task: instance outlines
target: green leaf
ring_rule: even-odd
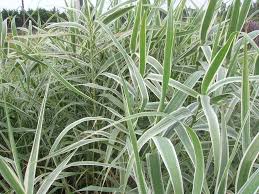
[[[226,120],[225,115],[223,112],[221,115],[221,143],[222,147],[221,154],[220,169],[217,176],[217,181],[216,188],[218,188],[217,191],[219,193],[226,193],[227,187],[227,177],[222,180],[220,185],[218,184],[222,177],[225,167],[226,166],[229,159],[229,147],[227,131],[227,124]]]
[[[1,158],[0,159],[0,173],[1,175],[8,184],[14,189],[17,194],[26,194],[25,190],[24,189],[22,184],[14,172],[6,162]]]
[[[181,108],[171,113],[156,124],[143,133],[143,134],[138,140],[138,148],[140,149],[151,139],[157,135],[166,131],[169,127],[174,125],[176,123],[180,122],[180,121],[189,117],[192,115],[190,111],[188,109],[184,108]]]
[[[127,127],[128,125],[130,139],[132,148],[133,148],[134,158],[136,165],[136,171],[138,182],[137,181],[138,187],[138,191],[139,189],[140,194],[145,194],[147,193],[146,189],[146,185],[142,169],[141,159],[140,158],[138,149],[137,138],[134,130],[134,126],[131,120],[128,120],[127,123]],[[127,86],[126,85],[124,79],[123,81],[123,89],[125,97],[124,98],[125,116],[130,116],[131,112],[132,105],[131,102]]]
[[[105,24],[108,24],[115,20],[124,15],[134,8],[134,6],[130,6],[128,7],[127,7],[116,10],[112,13],[104,17],[105,18],[101,21]]]
[[[183,86],[179,87],[178,86],[179,90],[175,92],[175,94],[171,100],[170,100],[165,109],[165,112],[168,113],[178,109],[178,108],[182,107],[185,101],[189,96],[190,95],[194,97],[197,97],[198,93],[195,93],[197,92],[191,89],[197,84],[204,73],[203,71],[197,71],[190,75],[183,84],[185,85]],[[176,86],[179,85],[174,83],[170,84],[171,81],[168,83],[173,87],[177,88]],[[188,93],[187,91],[188,89]]]
[[[170,180],[172,184],[174,189],[174,193],[181,194],[183,194],[184,193],[182,176],[180,167],[178,159],[173,145],[170,141],[169,139],[162,137],[154,137],[153,140],[156,146],[158,151],[160,154],[168,172],[170,177]]]
[[[141,19],[142,7],[142,0],[139,0],[136,8],[136,14],[134,22],[133,30],[131,36],[130,43],[130,47],[131,53],[135,53],[136,49],[137,40],[139,28]]]
[[[11,124],[11,123],[8,110],[6,102],[5,103],[5,112],[7,120],[7,125],[9,140],[11,148],[11,151],[13,155],[13,157],[15,164],[16,171],[18,175],[20,181],[23,182],[22,169],[21,171],[20,161],[18,155],[17,149],[14,137],[13,128]]]
[[[122,191],[122,189],[118,188],[105,187],[95,186],[88,186],[88,187],[78,190],[79,192],[88,191],[100,192],[115,193],[121,193]]]
[[[171,113],[157,123],[146,131],[141,136],[138,140],[138,146],[139,152],[142,147],[154,137],[159,134],[164,132],[169,129],[168,128],[181,121],[185,119],[186,119],[192,115],[190,111],[188,109],[184,108],[181,108]],[[131,156],[127,165],[127,172],[124,179],[125,179],[124,182],[128,180],[129,176],[129,173],[132,168],[133,164],[133,158],[131,153],[130,156]],[[124,190],[127,185],[125,183],[124,188]]]
[[[232,33],[236,31],[237,31],[237,27],[239,15],[240,7],[240,0],[234,0],[231,7],[231,15],[228,31],[227,38],[229,38]]]
[[[38,122],[35,134],[35,136],[31,153],[28,163],[25,175],[24,185],[25,185],[26,194],[33,194],[34,192],[34,184],[36,171],[38,159],[38,157],[40,146],[41,137],[42,129],[44,118],[45,107],[47,99],[49,84],[48,84],[45,91],[44,99],[43,99],[39,114]]]
[[[249,74],[248,54],[247,48],[246,39],[244,39],[244,45],[245,43],[244,52],[244,62],[242,70],[242,86],[241,99],[241,126],[244,126],[244,130],[242,136],[242,148],[244,153],[251,141],[250,122],[250,93]]]
[[[140,31],[140,73],[143,77],[145,72],[146,66],[147,56],[146,39],[146,32],[147,34],[146,30],[147,20],[146,22],[147,18],[147,13],[146,11],[142,19]]]
[[[198,136],[195,133],[191,128],[187,127],[188,132],[192,141],[195,153],[195,171],[194,176],[192,193],[195,194],[200,194],[202,191],[204,179],[204,158],[201,143],[199,140]]]
[[[258,189],[259,177],[259,169],[257,169],[250,177],[247,181],[242,187],[237,194],[253,194],[257,193],[257,192],[259,188]]]
[[[197,98],[199,94],[199,93],[185,85],[175,80],[171,79],[169,79],[168,84],[168,86],[170,86],[177,89],[178,90],[188,95],[189,96],[193,96],[191,97]],[[150,74],[146,77],[147,79],[156,81],[164,83],[163,82],[164,80],[162,75],[158,74],[154,74],[152,73]]]
[[[75,150],[74,152],[70,154],[67,158],[64,159],[62,163],[57,166],[56,169],[53,170],[43,181],[43,182],[40,187],[38,191],[37,190],[37,194],[46,194],[50,188],[53,183],[59,175],[64,169],[67,164],[71,159],[75,153],[77,151]]]
[[[242,28],[244,24],[250,9],[252,2],[252,0],[247,0],[243,1],[243,3],[241,7],[240,13],[238,19],[237,27],[237,31],[240,31]]]
[[[221,147],[222,147],[220,139],[220,130],[217,116],[215,112],[210,104],[210,97],[202,95],[201,97],[201,101],[202,107],[208,123],[209,127],[210,136],[212,144],[212,147],[214,159],[214,173],[217,174],[220,167],[221,151]]]
[[[50,154],[54,153],[63,137],[71,130],[77,126],[83,123],[83,122],[92,121],[106,121],[111,122],[112,120],[100,117],[87,117],[85,118],[84,118],[77,120],[70,124],[62,130],[56,138],[50,150]]]
[[[244,155],[239,165],[239,166],[236,178],[235,188],[236,192],[240,190],[241,188],[245,183],[248,179],[250,175],[253,165],[255,161],[258,157],[259,151],[259,133],[258,133],[251,143],[244,154]]]
[[[159,156],[157,152],[155,152],[151,154],[147,154],[147,157],[148,169],[151,181],[152,188],[155,194],[156,193],[163,194],[165,193],[164,188],[162,177],[161,166],[161,164]]]
[[[234,39],[236,34],[234,32],[230,37],[226,43],[219,51],[212,61],[210,66],[206,73],[202,82],[201,91],[202,94],[205,95],[206,95],[209,87],[218,70],[222,64],[227,55],[228,52]]]
[[[202,23],[202,25],[200,33],[200,38],[203,44],[206,41],[208,32],[211,25],[212,25],[213,21],[213,17],[216,10],[216,6],[218,1],[214,0],[210,0],[209,3],[208,7],[204,16]]]
[[[172,58],[173,56],[174,40],[175,33],[174,20],[173,5],[170,5],[167,18],[167,27],[166,31],[165,48],[164,52],[163,69],[163,74],[162,91],[160,101],[159,110],[160,112],[164,111],[165,101],[166,96],[169,82],[169,80],[171,76],[171,68],[173,59]]]

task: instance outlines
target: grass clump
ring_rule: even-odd
[[[42,25],[29,23],[27,28],[16,28],[15,18],[11,21],[0,19],[0,89],[1,93],[0,106],[0,193],[34,194],[55,193],[152,193],[157,194],[180,193],[236,193],[243,194],[256,193],[258,186],[258,142],[259,89],[258,62],[259,49],[256,42],[259,30],[241,32],[245,23],[257,14],[249,12],[253,1],[231,1],[230,6],[223,9],[222,1],[210,1],[206,8],[189,9],[187,0],[180,1],[177,5],[172,1],[112,1],[108,9],[104,9],[104,0],[98,0],[94,6],[91,1],[86,0],[81,10],[66,8],[66,20]]]

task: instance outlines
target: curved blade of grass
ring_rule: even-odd
[[[258,133],[249,146],[244,154],[239,166],[236,178],[235,188],[236,192],[240,190],[241,188],[245,183],[248,179],[250,175],[253,165],[258,156],[259,152],[259,133]]]
[[[145,71],[146,67],[147,50],[146,47],[146,35],[147,31],[146,33],[147,17],[147,13],[146,11],[142,19],[140,30],[140,41],[139,39],[140,45],[140,67],[139,65],[140,70],[139,70],[141,75],[144,76]]]
[[[219,51],[212,61],[212,62],[209,68],[206,73],[202,82],[201,91],[202,94],[205,95],[207,94],[208,88],[210,85],[217,72],[219,68],[222,64],[227,55],[228,52],[234,39],[236,34],[234,32],[230,37],[226,43]]]
[[[241,30],[244,24],[250,9],[252,2],[252,0],[245,0],[242,5],[238,19],[237,25],[237,29],[235,30],[239,31]]]
[[[62,139],[70,130],[84,122],[91,121],[99,121],[97,120],[104,121],[112,121],[109,119],[98,117],[86,117],[88,118],[83,118],[76,121],[70,124],[61,131],[55,140],[55,141],[52,146],[50,150],[50,154],[54,152],[58,146],[58,145]]]
[[[234,45],[234,52],[238,52],[239,50],[244,48],[244,39],[247,39],[248,40],[247,44],[249,42],[257,51],[258,53],[259,49],[258,46],[255,44],[254,39],[259,36],[259,30],[255,30],[249,33],[242,33],[244,32],[240,33],[244,36],[240,38]]]
[[[228,30],[227,37],[228,39],[232,33],[236,31],[237,31],[237,27],[239,15],[240,7],[240,0],[234,0],[232,4],[231,11],[231,16]]]
[[[258,182],[259,184],[259,169],[257,169],[251,176],[238,192],[237,194],[253,194],[257,193],[257,192],[259,189]]]
[[[222,147],[221,154],[220,169],[217,176],[217,182],[216,187],[218,187],[217,191],[220,193],[226,193],[227,187],[227,177],[223,180],[221,181],[221,185],[218,185],[219,181],[221,178],[224,171],[225,167],[227,164],[229,157],[229,147],[227,131],[227,124],[226,120],[225,115],[223,112],[221,115],[221,143]]]
[[[19,159],[16,145],[13,132],[13,127],[12,127],[8,111],[8,109],[5,101],[5,112],[7,120],[7,125],[9,140],[11,148],[11,153],[12,153],[15,164],[16,171],[18,175],[20,181],[23,182],[22,169],[21,171],[20,161]]]
[[[229,38],[232,33],[237,31],[238,20],[240,11],[240,0],[234,0],[231,7],[231,16],[228,29],[227,35],[227,39]],[[230,59],[231,57],[231,53],[233,44],[232,44],[230,49],[229,50],[227,58]],[[229,68],[230,71],[233,68]]]
[[[195,133],[191,128],[187,127],[188,132],[192,141],[194,150],[195,152],[195,170],[193,184],[192,193],[195,194],[200,194],[202,191],[204,179],[204,158],[201,143],[199,140],[198,136]]]
[[[134,6],[130,6],[128,7],[122,8],[118,10],[116,10],[112,13],[108,15],[103,19],[102,20],[103,23],[107,25],[108,24],[115,20],[124,15],[134,8]]]
[[[19,179],[14,172],[6,162],[1,158],[0,159],[0,173],[1,175],[8,184],[14,189],[17,194],[26,194],[26,193],[22,185],[22,184]]]
[[[102,18],[112,14],[121,9],[123,9],[123,7],[132,6],[134,2],[138,1],[136,0],[126,0],[122,2],[119,2],[118,4],[118,0],[114,0],[116,1],[113,1],[113,6],[109,9],[104,11],[107,11],[100,16]],[[102,0],[104,1],[106,0]]]
[[[24,182],[26,193],[27,194],[33,194],[34,192],[34,182],[35,178],[36,170],[38,159],[39,150],[40,146],[41,136],[42,129],[44,118],[45,107],[47,99],[49,84],[48,84],[45,91],[44,99],[43,99],[39,114],[38,122],[35,134],[35,136],[31,153],[28,163],[28,165],[25,174],[25,178]]]
[[[135,133],[132,121],[128,119],[127,123],[128,129],[129,127],[129,132],[131,143],[133,149],[134,157],[136,165],[136,172],[138,180],[138,184],[137,182],[139,188],[138,189],[140,193],[141,194],[145,194],[147,193],[146,189],[146,185],[144,177],[142,170],[142,167],[138,149],[137,138],[135,134]],[[124,80],[123,81],[123,89],[125,97],[124,101],[125,111],[125,115],[128,116],[131,114],[131,110],[132,106],[128,90]]]
[[[173,5],[170,5],[168,14],[167,23],[166,35],[165,46],[164,56],[163,67],[163,76],[162,89],[160,102],[159,109],[158,111],[161,112],[164,110],[166,94],[167,93],[168,85],[171,74],[171,69],[173,53],[174,39],[175,33],[174,22]]]
[[[55,156],[57,156],[68,152],[73,151],[83,146],[97,142],[96,143],[106,142],[109,140],[106,138],[93,138],[91,139],[84,139],[77,141],[76,142],[66,146],[56,151],[51,153],[47,156],[45,157],[40,159],[39,162],[43,161],[47,159],[52,158]]]
[[[93,161],[81,161],[77,162],[72,162],[66,165],[65,169],[79,166],[97,166],[105,168],[112,168],[121,170],[125,170],[125,169],[119,166],[113,165],[115,164],[104,163]]]
[[[88,186],[88,187],[78,190],[78,192],[91,191],[89,192],[93,191],[91,192],[96,192],[100,193],[98,192],[114,193],[122,193],[122,189],[118,188],[105,187],[95,186]]]
[[[192,114],[188,109],[184,108],[179,108],[181,109],[176,110],[160,121],[155,125],[143,133],[143,135],[139,138],[138,143],[138,148],[140,149],[151,139],[160,133],[164,132],[166,130],[171,126],[178,122],[191,116]]]
[[[131,53],[135,53],[136,49],[137,40],[139,28],[141,19],[142,7],[142,0],[139,0],[136,8],[136,15],[135,17],[133,29],[130,41],[130,49]]]
[[[224,79],[218,81],[210,86],[208,90],[208,94],[210,94],[219,89],[225,86],[226,85],[234,83],[241,83],[242,81],[242,77],[240,76],[237,76],[233,77],[228,77]],[[249,81],[253,82],[255,81],[259,81],[259,75],[254,75],[256,76],[249,76]]]
[[[179,82],[169,78],[168,82],[168,86],[169,86],[173,87],[186,94],[189,96],[191,96],[195,98],[197,98],[199,94],[199,93],[185,85]],[[164,79],[162,75],[158,74],[154,74],[152,73],[147,76],[147,79],[156,81],[161,82],[163,83]]]
[[[74,154],[75,154],[76,150],[74,152],[70,154],[67,158],[65,158],[63,162],[57,166],[57,168],[52,171],[54,172],[52,172],[44,179],[42,184],[37,192],[37,194],[46,194],[50,188],[53,183],[59,175],[64,169],[68,162],[70,161]]]
[[[236,139],[234,146],[231,153],[224,170],[222,175],[223,176],[218,178],[220,178],[219,185],[223,184],[220,182],[224,181],[227,176],[229,172],[230,167],[238,151],[242,135],[242,133],[244,129],[244,125],[243,125],[238,133],[235,139]],[[217,190],[216,191],[217,193]]]
[[[213,17],[216,10],[216,6],[218,1],[214,0],[210,0],[209,3],[208,7],[205,14],[203,18],[202,25],[200,33],[200,38],[203,44],[206,41],[207,37],[208,31],[213,22]]]
[[[127,117],[123,117],[123,118],[117,121],[112,120],[107,118],[97,117],[88,117],[80,119],[70,124],[62,130],[58,136],[57,137],[50,150],[50,157],[51,155],[57,152],[54,152],[58,146],[62,138],[72,129],[78,125],[88,121],[105,121],[110,123],[112,123],[100,129],[99,131],[103,131],[108,129],[112,127],[116,127],[116,125],[118,125],[120,129],[124,127],[121,125],[120,124],[129,120],[132,120],[140,118],[140,117],[151,116],[155,117],[156,116],[165,116],[167,115],[163,113],[151,112],[141,112],[143,113],[138,113]],[[68,146],[60,150],[62,150],[66,148],[66,150],[71,150],[71,147],[75,148],[74,144],[72,144]],[[92,140],[91,139],[87,141],[91,141],[96,140],[96,138]],[[180,114],[180,112],[176,112],[174,115],[175,115],[178,113]],[[100,139],[103,140],[105,139]],[[76,144],[79,142],[75,143]]]
[[[220,167],[221,149],[220,132],[220,130],[217,116],[212,107],[210,104],[210,97],[201,95],[201,102],[204,113],[208,122],[209,127],[210,137],[212,142],[212,146],[214,159],[214,172],[216,175]]]
[[[183,87],[180,87],[182,88],[178,91],[176,91],[175,95],[173,97],[169,102],[166,107],[165,110],[166,113],[169,113],[183,106],[184,103],[188,96],[188,94],[187,93],[182,91],[183,89]],[[188,77],[184,83],[184,85],[188,87],[188,90],[191,89],[197,84],[201,77],[204,73],[203,71],[199,71],[195,72]],[[193,94],[195,93],[198,94],[195,91]]]
[[[51,24],[46,27],[47,29],[56,28],[68,28],[76,30],[75,29],[82,31],[86,33],[89,33],[88,29],[84,26],[79,23],[75,22],[71,22],[73,21],[69,22],[65,22],[55,23]]]
[[[182,194],[184,193],[182,176],[180,167],[176,153],[173,145],[170,141],[169,139],[162,137],[154,137],[153,140],[157,148],[157,149],[160,154],[168,172],[170,177],[170,179],[174,189],[174,192],[178,194]]]
[[[151,181],[152,188],[155,194],[156,193],[163,194],[165,193],[164,188],[162,177],[161,166],[161,164],[159,156],[157,152],[153,152],[155,153],[147,154],[147,160],[149,173]]]
[[[250,93],[249,74],[248,54],[247,48],[246,39],[244,39],[244,45],[245,43],[244,50],[244,63],[242,71],[242,81],[241,104],[241,126],[244,126],[244,130],[242,136],[242,148],[244,153],[251,141],[250,126],[250,102]],[[246,119],[247,115],[249,117]]]
[[[157,72],[157,73],[162,74],[163,74],[163,68],[161,64],[153,57],[152,56],[148,56],[147,59],[147,63],[151,65]]]
[[[185,126],[181,123],[180,123],[175,127],[174,125],[173,128],[174,131],[173,131],[170,133],[174,132],[175,130],[175,132],[179,138],[184,147],[185,150],[188,154],[190,158],[192,163],[195,165],[195,153],[192,141],[188,133],[188,131]],[[173,136],[171,135],[166,133],[162,135],[164,136],[167,137]],[[169,130],[168,131],[169,133]]]

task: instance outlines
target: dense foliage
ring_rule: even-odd
[[[34,194],[55,193],[126,193],[155,194],[212,193],[223,194],[227,193],[254,194],[258,190],[259,175],[258,150],[259,144],[259,49],[254,40],[259,34],[258,28],[251,31],[243,30],[245,22],[255,19],[258,11],[251,10],[252,0],[232,0],[229,8],[224,6],[221,1],[210,0],[206,8],[186,9],[187,0],[182,0],[176,5],[170,0],[164,0],[112,1],[108,10],[104,9],[104,0],[97,0],[97,4],[93,5],[87,0],[81,11],[67,7],[65,20],[41,22],[29,22],[27,27],[19,27],[15,18],[0,19],[0,187],[0,193]]]
[[[48,10],[40,8],[36,10],[33,10],[31,9],[25,12],[24,12],[20,10],[10,10],[4,9],[0,11],[4,20],[6,19],[10,19],[10,21],[13,17],[17,18],[15,19],[16,25],[17,27],[21,27],[24,26],[24,23],[25,21],[25,25],[30,25],[29,24],[29,20],[33,21],[36,26],[39,20],[42,24],[53,22],[57,22],[61,20],[67,19],[66,16],[67,15],[63,12],[60,12],[58,9]],[[24,22],[23,20],[23,15],[25,16],[25,20]]]

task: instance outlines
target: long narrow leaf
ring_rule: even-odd
[[[149,154],[147,156],[147,160],[149,168],[148,168],[150,176],[152,186],[154,193],[164,194],[165,193],[164,188],[162,177],[161,166],[161,164],[159,156],[157,152],[153,152],[155,153]]]
[[[143,76],[145,72],[146,66],[147,49],[146,46],[146,29],[147,21],[146,23],[147,16],[147,12],[145,12],[144,17],[143,15],[140,31],[140,42],[139,40],[140,44],[140,74]]]
[[[156,146],[158,151],[160,154],[165,165],[170,176],[170,179],[174,189],[174,192],[178,194],[182,194],[184,193],[182,176],[180,167],[178,159],[173,145],[170,141],[169,139],[161,137],[154,137],[153,140]]]
[[[15,164],[16,171],[18,175],[20,181],[23,182],[22,169],[21,171],[20,161],[18,155],[15,139],[14,140],[13,127],[12,128],[11,123],[8,110],[6,103],[5,101],[5,112],[7,120],[7,123],[8,133],[11,149],[13,156]]]
[[[251,176],[247,181],[242,187],[237,194],[253,194],[257,193],[257,192],[259,189],[258,185],[259,181],[259,169],[257,169]]]
[[[204,78],[202,82],[201,91],[203,95],[206,95],[207,93],[208,88],[216,74],[219,68],[222,64],[227,55],[228,52],[233,41],[235,37],[235,33],[233,33],[228,40],[224,46],[220,50],[217,54],[212,61],[212,62],[209,68],[206,73]]]
[[[34,192],[34,183],[37,165],[38,160],[38,156],[40,147],[41,136],[44,118],[45,107],[47,99],[49,84],[48,84],[46,88],[45,94],[42,103],[39,114],[38,122],[36,130],[35,136],[31,153],[25,175],[24,185],[25,185],[26,194],[33,194]]]
[[[70,154],[67,158],[65,158],[63,162],[57,166],[57,168],[52,171],[54,172],[52,172],[44,179],[42,184],[37,192],[37,194],[46,194],[50,188],[53,183],[59,175],[64,169],[67,164],[71,159],[75,153],[75,150],[74,152]]]
[[[142,0],[138,0],[138,3],[136,9],[136,15],[135,17],[133,29],[130,41],[130,49],[132,53],[134,53],[136,49],[137,40],[138,34],[139,29],[141,20],[142,6]]]
[[[258,133],[249,146],[246,151],[241,161],[238,169],[235,187],[236,188],[236,192],[240,190],[240,189],[245,183],[248,179],[250,175],[253,165],[258,156],[259,152],[259,133]]]
[[[211,25],[212,25],[213,19],[214,14],[216,10],[216,6],[218,1],[214,0],[210,0],[209,3],[208,7],[204,16],[203,20],[200,34],[200,38],[202,42],[205,42],[207,37],[208,31]]]
[[[171,70],[173,53],[174,39],[175,33],[174,22],[173,5],[170,5],[168,13],[167,24],[165,48],[164,54],[163,69],[163,74],[162,91],[160,101],[159,110],[160,112],[164,110],[166,94],[167,94],[169,80],[171,76]]]
[[[25,190],[22,185],[22,183],[21,183],[16,175],[7,163],[1,158],[0,159],[0,173],[1,175],[8,184],[14,189],[17,194],[26,194]]]
[[[201,102],[204,113],[208,122],[209,127],[210,137],[212,142],[212,146],[214,159],[214,172],[217,173],[220,167],[221,150],[222,144],[221,146],[220,135],[220,130],[217,116],[215,112],[210,104],[210,97],[206,96],[201,96]]]
[[[242,71],[242,79],[241,106],[241,126],[244,126],[244,129],[242,139],[242,148],[244,153],[251,141],[250,128],[250,99],[250,93],[249,74],[248,54],[246,40],[245,38],[244,41],[245,39],[244,44],[245,44],[244,51],[244,63]]]
[[[204,179],[204,158],[201,144],[199,140],[197,135],[195,133],[191,128],[187,128],[192,141],[195,153],[195,171],[194,176],[192,193],[195,194],[200,194],[202,191]]]

